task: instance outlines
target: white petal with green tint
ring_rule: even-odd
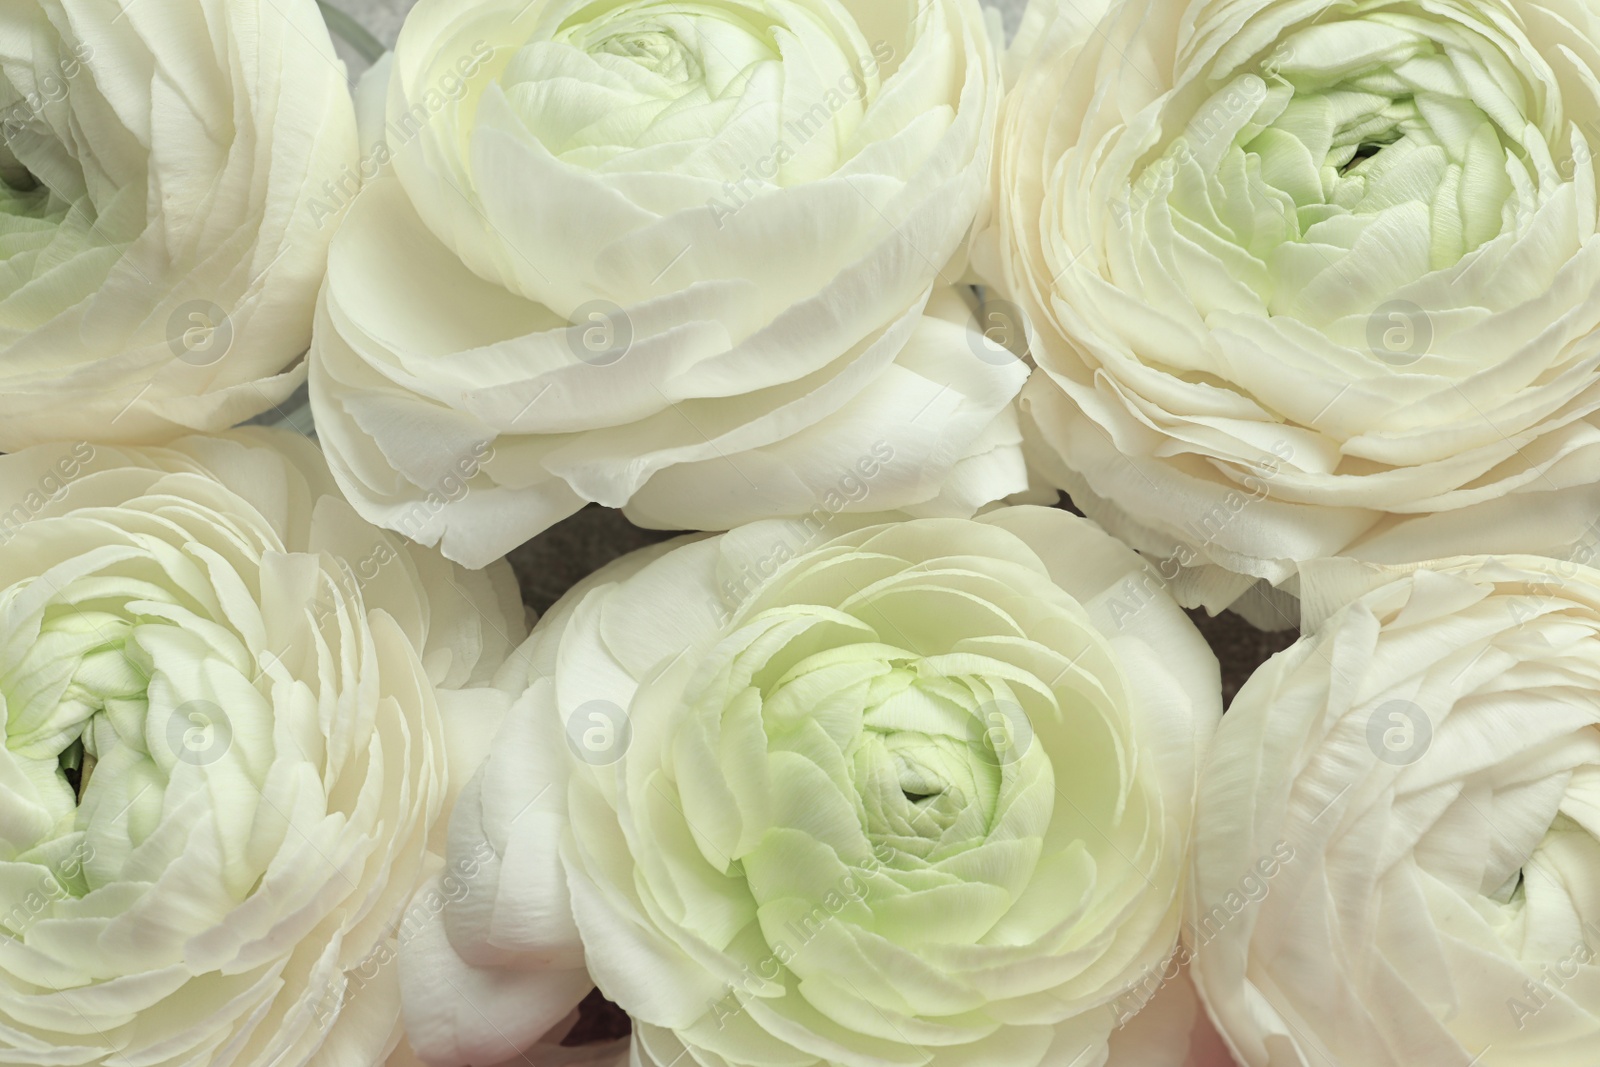
[[[139,8],[72,0],[46,0],[8,13],[0,60],[0,449],[10,452],[47,441],[81,440],[157,443],[188,433],[222,431],[284,401],[305,378],[299,361],[310,339],[313,304],[325,269],[328,244],[358,168],[354,114],[341,63],[313,0],[185,0]]]
[[[366,517],[479,566],[591,502],[624,508],[641,526],[723,530],[762,518],[807,516],[824,500],[834,512],[966,515],[1025,487],[1015,400],[1028,368],[984,339],[975,307],[954,284],[983,191],[1001,88],[997,46],[978,0],[877,3],[842,0],[421,0],[409,11],[392,63],[377,68],[362,97],[384,97],[383,175],[363,188],[333,244],[325,304],[315,333],[311,393],[321,440],[349,497]],[[440,475],[438,457],[493,443],[468,498],[419,507]],[[728,492],[728,463],[758,492]],[[869,479],[870,501],[850,485]]]
[[[1594,149],[1600,138],[1600,14],[1582,0],[1447,0],[1443,3],[1114,0],[1095,23],[1038,0],[1012,57],[1017,78],[1002,117],[993,220],[975,251],[986,278],[1025,309],[1037,334],[1023,408],[1036,459],[1087,513],[1141,549],[1173,560],[1179,601],[1218,609],[1240,598],[1263,624],[1284,625],[1265,586],[1292,593],[1302,563],[1343,554],[1378,562],[1416,561],[1459,552],[1567,550],[1583,536],[1600,501],[1600,249]]]
[[[365,524],[342,502],[317,450],[290,432],[243,431],[220,438],[188,438],[167,449],[43,446],[0,457],[0,492],[34,510],[7,533],[0,561],[0,1047],[26,1062],[258,1065],[381,1063],[399,1043],[400,990],[390,944],[418,886],[438,869],[453,759],[479,752],[509,700],[487,685],[522,626],[508,571],[470,576]]]
[[[534,778],[511,793],[559,793],[573,823],[559,846],[533,827],[516,835],[518,846],[539,850],[549,871],[531,880],[539,887],[565,872],[576,929],[564,946],[580,948],[597,984],[634,1017],[638,1061],[665,1067],[680,1048],[706,1064],[992,1064],[1032,1067],[1102,1056],[1115,1019],[1106,1009],[1174,946],[1196,762],[1218,714],[1216,664],[1183,614],[1158,589],[1141,610],[1121,617],[1106,597],[1151,576],[1135,556],[1086,522],[1059,511],[1013,507],[973,520],[922,520],[868,527],[808,545],[802,524],[771,522],[626,558],[565,598],[529,641],[529,658],[554,674],[558,701],[536,680],[503,728],[509,754],[540,738],[565,760],[539,759]],[[631,745],[612,763],[587,759],[572,743],[574,715],[595,700],[614,701],[631,728]],[[437,1064],[466,1063],[459,1050],[490,1043],[488,1028],[463,1019],[421,1050]],[[548,900],[543,891],[489,876],[475,885],[503,915],[528,913]],[[463,957],[483,961],[511,940],[488,941],[480,924],[459,924]],[[468,795],[533,767],[495,755]],[[541,971],[551,964],[530,948],[496,957],[506,968]],[[457,821],[454,847],[467,850],[493,831],[473,819]],[[784,561],[745,589],[725,580],[781,553]],[[672,603],[671,635],[654,621]],[[621,668],[632,693],[614,685]]]

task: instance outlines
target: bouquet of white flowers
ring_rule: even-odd
[[[0,27],[0,1065],[58,1067],[1594,1067],[1600,1023],[1600,6],[1577,0],[14,0]]]

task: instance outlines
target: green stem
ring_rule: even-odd
[[[345,42],[370,64],[376,62],[387,50],[383,44],[351,16],[324,0],[318,0],[318,6],[331,33]]]

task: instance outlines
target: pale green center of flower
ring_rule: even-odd
[[[7,265],[9,277],[0,278],[0,294],[8,295],[34,276],[33,266],[49,246],[63,237],[62,224],[67,218],[71,205],[56,195],[28,169],[7,144],[0,145],[0,263]],[[85,243],[89,234],[80,234],[77,244]],[[0,130],[9,137],[11,130]]]
[[[0,614],[15,625],[0,645],[0,702],[7,761],[30,782],[31,809],[26,824],[5,827],[20,855],[69,872],[62,885],[79,896],[114,875],[120,858],[159,829],[169,788],[183,775],[190,785],[200,776],[236,774],[239,766],[222,692],[244,694],[250,680],[206,643],[223,640],[198,603],[180,591],[144,579],[145,565],[129,560],[96,573],[66,578],[50,573],[0,592]],[[79,839],[90,843],[95,862],[63,865],[49,860]],[[48,589],[48,600],[34,599]]]
[[[57,223],[65,213],[65,206],[55,202],[49,190],[6,148],[0,145],[0,211],[6,215],[49,220]]]
[[[93,292],[144,227],[143,175],[135,182],[105,166],[94,153],[108,148],[101,128],[92,136],[81,130],[70,103],[69,85],[88,81],[84,66],[41,58],[38,66],[27,71],[27,80],[14,84],[7,70],[0,70],[0,329],[32,329]],[[27,299],[7,299],[26,288]]]
[[[1132,176],[1129,213],[1154,229],[1172,228],[1174,240],[1196,242],[1228,265],[1230,274],[1254,288],[1268,311],[1320,325],[1343,313],[1369,311],[1397,289],[1432,271],[1447,269],[1519,223],[1563,183],[1550,152],[1558,143],[1559,108],[1547,108],[1542,93],[1519,73],[1509,43],[1491,30],[1393,8],[1341,21],[1319,22],[1289,34],[1252,69],[1235,74],[1201,106],[1158,158]],[[1342,307],[1336,291],[1372,293],[1367,308]],[[1170,211],[1170,222],[1151,215]]]
[[[738,4],[668,2],[615,4],[602,14],[593,14],[595,5],[575,14],[551,38],[598,57],[617,57],[660,78],[661,83],[697,88],[717,79],[718,74],[747,71],[750,62],[776,58],[778,54],[774,33],[776,23],[759,8]]]
[[[890,867],[924,868],[983,845],[1009,817],[1005,792],[1026,752],[1004,750],[1005,735],[994,728],[992,708],[1001,702],[1016,708],[1006,684],[978,675],[947,674],[939,664],[886,645],[865,644],[835,648],[800,660],[783,679],[762,684],[761,717],[772,750],[801,752],[821,766],[836,766],[836,783],[854,811],[859,831]],[[1020,707],[1009,718],[1023,719]]]
[[[738,4],[616,4],[598,14],[591,7],[577,13],[547,37],[536,38],[511,58],[501,82],[525,122],[553,152],[587,165],[599,165],[623,151],[702,140],[729,121],[757,68],[779,60],[770,22]]]
[[[784,186],[828,174],[859,147],[852,139],[880,85],[882,56],[862,35],[846,10],[835,3],[778,5],[756,0],[601,0],[564,13],[553,11],[515,46],[497,81],[521,124],[548,152],[566,163],[587,169],[633,173],[672,173],[734,184],[746,198],[760,188]]]
[[[639,886],[668,885],[654,897],[698,943],[720,945],[769,985],[757,993],[768,1017],[828,1018],[892,1044],[907,1040],[892,1027],[989,1026],[972,991],[1025,956],[1089,951],[1129,916],[1129,904],[1177,866],[1167,851],[1168,827],[1150,777],[1133,765],[1123,685],[1107,642],[1040,568],[999,554],[1012,536],[972,524],[906,525],[861,532],[864,546],[829,545],[810,566],[796,561],[752,600],[703,663],[668,667],[690,675],[677,713],[656,722],[645,687],[638,701],[640,735],[666,728],[672,743],[660,766],[634,764],[628,772],[632,809],[656,839],[694,849],[707,868],[689,876],[683,864],[639,864]],[[1063,979],[1047,967],[1012,988],[1039,1004]],[[934,544],[953,556],[923,561]]]
[[[92,601],[53,604],[45,610],[38,636],[0,676],[0,706],[5,712],[5,745],[31,780],[56,823],[54,834],[40,845],[44,855],[88,826],[88,814],[104,792],[117,792],[138,765],[149,762],[146,732],[151,661],[131,638],[136,625],[128,615]],[[83,864],[50,864],[65,891],[79,897],[91,888]]]
[[[142,748],[143,720],[147,705],[149,661],[129,639],[134,624],[127,618],[108,611],[59,606],[47,612],[39,639],[30,646],[20,662],[1,681],[11,713],[7,723],[7,746],[19,754],[43,760],[58,760],[80,741],[85,754],[98,760],[115,744],[133,742]]]
[[[621,34],[608,38],[591,50],[625,58],[662,78],[663,82],[690,85],[704,82],[704,67],[700,57],[671,30],[662,29]]]
[[[928,860],[975,846],[990,829],[1001,784],[1001,766],[973,742],[984,733],[977,717],[978,698],[958,683],[929,684],[912,665],[894,669],[874,682],[871,705],[863,712],[863,730],[847,752],[863,810],[865,829],[871,843]]]

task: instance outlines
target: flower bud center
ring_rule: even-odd
[[[1129,207],[1158,232],[1171,226],[1183,240],[1214,248],[1242,247],[1261,269],[1239,271],[1271,314],[1291,315],[1319,328],[1350,314],[1365,315],[1400,287],[1433,271],[1445,270],[1505,232],[1567,184],[1552,158],[1559,158],[1569,137],[1558,103],[1523,70],[1513,42],[1493,26],[1422,16],[1397,7],[1310,25],[1286,34],[1270,52],[1217,74],[1216,87],[1193,112],[1172,114],[1171,138],[1158,157],[1130,173]]]
[[[129,639],[134,627],[128,618],[110,611],[62,604],[47,610],[39,636],[0,681],[10,713],[7,722],[7,745],[15,752],[41,760],[58,761],[79,799],[88,783],[80,776],[84,762],[105,758],[107,748],[132,742],[142,750],[143,721],[148,707],[149,663]]]
[[[11,151],[8,145],[0,145],[0,181],[9,193],[16,194],[35,193],[40,187],[41,183]]]
[[[699,57],[669,30],[622,33],[603,41],[596,50],[627,58],[671,82],[696,82],[703,79],[703,70]]]
[[[862,731],[849,751],[867,836],[876,847],[924,861],[960,852],[980,844],[991,831],[1001,787],[1002,767],[982,749],[983,726],[978,722],[978,700],[970,691],[982,683],[963,684],[961,679],[921,676],[914,658],[877,680],[862,719]]]
[[[57,225],[63,220],[68,209],[12,151],[10,144],[0,145],[0,233],[23,235],[29,231]]]

